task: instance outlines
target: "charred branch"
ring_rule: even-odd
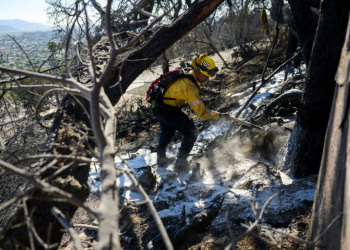
[[[160,28],[143,43],[132,52],[130,54],[123,63],[119,63],[115,68],[116,72],[110,79],[105,88],[106,93],[111,100],[112,104],[116,104],[121,96],[136,78],[140,74],[154,62],[162,53],[179,39],[188,33],[212,13],[224,0],[205,0],[197,3],[180,17],[173,23]],[[118,82],[119,76],[118,78],[119,72],[122,80]],[[123,66],[122,70],[118,69]]]
[[[286,101],[293,102],[300,102],[302,97],[302,91],[294,89],[291,89],[280,96],[268,104],[264,110],[261,115],[252,118],[252,122],[253,122],[257,124],[265,124],[268,122],[268,118],[271,112],[275,107],[280,105],[286,102]]]
[[[117,33],[130,30],[136,30],[145,27],[150,17],[154,15],[151,14],[154,6],[154,0],[140,0],[135,4],[133,9],[129,13],[125,13],[124,16],[117,15],[112,13],[111,20],[110,24],[113,31]],[[98,11],[100,15],[101,23],[100,27],[102,28],[106,27],[106,12],[100,5],[96,0],[91,0],[93,7]]]

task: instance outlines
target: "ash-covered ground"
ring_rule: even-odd
[[[118,134],[116,144],[119,152],[114,164],[123,167],[120,157],[125,160],[137,176],[153,202],[159,215],[172,237],[189,228],[199,213],[210,210],[214,215],[209,224],[201,228],[195,227],[187,231],[177,244],[175,249],[224,249],[231,241],[230,229],[235,238],[245,231],[242,223],[254,222],[256,218],[252,208],[252,203],[260,211],[265,202],[272,196],[277,194],[266,207],[261,224],[265,227],[254,232],[268,238],[270,242],[279,241],[282,236],[267,228],[277,228],[293,236],[298,236],[305,239],[317,180],[317,175],[302,179],[293,179],[287,176],[288,171],[279,171],[274,164],[278,152],[287,141],[293,128],[297,113],[291,106],[297,104],[287,103],[285,107],[276,107],[274,114],[264,126],[268,132],[254,130],[236,123],[231,126],[231,121],[203,121],[188,110],[201,132],[191,153],[190,159],[193,170],[184,174],[175,174],[173,164],[159,169],[156,164],[156,148],[159,131],[158,123],[152,116],[144,97],[148,84],[130,90],[126,93],[116,107],[118,114]],[[237,69],[222,69],[216,77],[204,84],[201,90],[201,98],[209,109],[235,114],[251,95],[253,83],[260,84],[261,74],[265,60],[257,57]],[[131,181],[125,174],[116,180],[119,188],[121,215],[120,225],[123,249],[162,249],[162,245],[157,237],[159,232],[146,205],[137,205],[145,199],[134,188]],[[304,68],[300,72],[289,74],[286,82],[284,70],[278,73],[261,89],[252,102],[242,113],[240,119],[249,119],[263,110],[266,105],[290,86],[294,89],[302,89]],[[98,207],[100,189],[99,164],[92,164],[90,173],[91,195],[87,203]],[[274,249],[260,240],[251,236],[246,236],[237,245],[237,249]],[[79,235],[85,248],[96,249],[98,242],[96,231],[82,228]],[[98,221],[79,209],[72,221],[76,224],[86,224],[98,226]],[[282,244],[285,249],[306,249],[305,245],[288,236],[283,236]],[[167,157],[175,157],[181,141],[181,134],[176,134],[167,152]],[[61,249],[70,249],[74,245],[66,234],[61,243]],[[273,69],[269,69],[266,75],[271,73]]]

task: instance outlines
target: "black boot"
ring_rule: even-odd
[[[159,167],[163,167],[173,162],[175,158],[173,156],[172,158],[168,158],[166,157],[166,153],[165,153],[166,151],[162,149],[157,149],[157,164]]]
[[[178,155],[178,159],[177,157],[174,168],[175,172],[179,173],[182,172],[189,172],[191,169],[190,165],[187,160],[187,157],[182,157],[184,156],[180,157]]]
[[[174,157],[168,158],[167,157],[161,158],[157,157],[157,165],[160,167],[166,167],[164,166],[168,165],[174,161],[175,159]]]

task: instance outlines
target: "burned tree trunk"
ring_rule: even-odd
[[[298,41],[301,47],[306,47],[306,51],[302,54],[307,65],[309,64],[311,54],[311,50],[312,42],[314,38],[316,30],[317,24],[317,18],[316,14],[312,11],[310,6],[304,5],[308,3],[304,1],[304,4],[297,3],[293,0],[289,0],[287,5],[286,4],[281,7],[283,1],[277,0],[272,0],[271,2],[272,6],[271,11],[271,16],[274,21],[277,21],[281,11],[280,20],[281,25],[285,23],[288,25],[289,29],[294,36]],[[286,50],[288,54],[294,54],[295,51]],[[303,45],[307,42],[306,46]]]
[[[319,19],[318,31],[314,42],[311,59],[306,80],[303,98],[299,106],[297,119],[292,133],[285,147],[280,151],[279,156],[280,160],[278,164],[278,168],[289,172],[290,176],[301,177],[318,172],[320,165],[324,140],[332,102],[335,85],[334,79],[339,61],[346,30],[349,13],[350,2],[341,0],[333,1],[324,0],[321,4],[321,11]]]
[[[224,0],[207,0],[205,1],[200,1],[193,6],[173,23],[172,24],[163,26],[150,36],[150,38],[142,44],[133,52],[128,57],[123,64],[123,67],[120,73],[122,78],[122,80],[117,84],[119,76],[118,75],[118,69],[105,88],[106,93],[114,105],[118,102],[120,97],[127,89],[132,82],[159,57],[160,57],[162,53],[177,41],[189,32],[210,15]]]
[[[166,55],[165,51],[162,55],[162,66],[163,74],[167,74],[165,73],[169,72],[169,61],[166,56]]]
[[[350,175],[346,168],[350,167],[350,160],[346,153],[349,152],[349,131],[350,127],[349,120],[349,102],[350,64],[350,22],[349,22],[346,39],[343,49],[340,63],[337,74],[337,83],[335,91],[333,104],[329,121],[319,176],[319,180],[317,185],[313,209],[311,228],[310,232],[311,240],[316,240],[330,225],[330,227],[320,239],[319,244],[322,249],[348,249],[350,238],[349,208],[350,192]],[[320,249],[316,246],[315,249]]]
[[[179,249],[185,242],[196,234],[204,232],[210,226],[212,222],[218,215],[224,199],[221,195],[214,198],[210,206],[209,206],[202,211],[194,215],[187,225],[184,217],[177,225],[168,226],[167,229],[168,233],[173,244],[175,249]],[[158,234],[153,240],[147,244],[153,247],[148,248],[154,250],[166,249],[164,245],[160,236]],[[185,214],[181,215],[185,217]]]
[[[311,52],[312,46],[316,31],[317,23],[317,17],[315,13],[311,9],[311,7],[299,4],[294,3],[289,0],[289,4],[290,8],[286,9],[284,17],[290,29],[301,46],[307,50],[303,54],[304,60],[308,66],[311,56]]]

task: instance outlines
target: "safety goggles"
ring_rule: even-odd
[[[217,71],[218,73],[218,68],[216,67],[212,69],[209,70],[209,69],[201,65],[200,66],[197,62],[197,66],[203,71],[207,72],[208,75],[212,77],[214,77],[216,73]]]

